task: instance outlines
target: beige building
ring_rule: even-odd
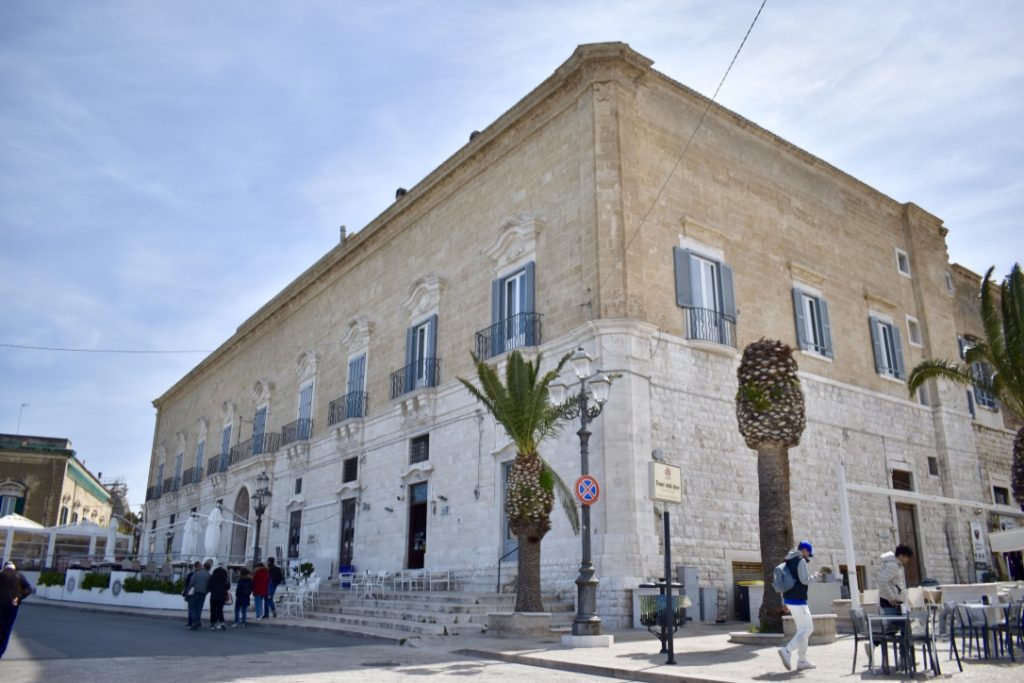
[[[259,543],[263,551],[316,562],[328,572],[344,564],[371,571],[426,567],[451,569],[463,584],[486,586],[513,546],[503,516],[503,483],[515,449],[455,378],[474,376],[470,350],[501,363],[509,348],[544,354],[547,363],[582,345],[605,371],[620,374],[591,440],[591,471],[603,485],[592,523],[601,617],[614,627],[630,620],[629,589],[661,572],[660,506],[648,494],[648,467],[654,452],[683,469],[683,503],[672,507],[673,559],[697,570],[701,586],[719,591],[718,610],[732,610],[735,582],[750,575],[758,560],[756,459],[738,434],[733,406],[740,348],[761,337],[780,338],[797,348],[809,423],[802,444],[792,451],[794,531],[814,539],[819,561],[840,568],[842,560],[836,472],[841,457],[853,482],[969,501],[991,502],[1009,476],[1011,436],[996,406],[969,407],[964,389],[940,384],[910,399],[904,383],[907,370],[924,357],[956,357],[959,337],[978,333],[969,273],[948,263],[943,222],[914,204],[898,202],[652,69],[652,61],[618,42],[582,46],[547,79],[357,233],[344,239],[248,320],[218,349],[158,399],[143,552],[158,560],[180,551],[183,518],[221,506],[231,520],[218,554],[240,559],[252,556],[254,477],[265,470],[273,495]],[[912,576],[967,581],[974,571],[969,508],[851,493],[855,543],[869,584],[877,556],[902,539],[920,550]],[[558,515],[542,549],[546,588],[573,590],[580,543]],[[579,445],[571,428],[541,452],[570,484],[579,474]],[[503,578],[516,566],[505,559]]]
[[[87,521],[103,526],[108,523],[112,511],[110,494],[99,481],[76,457],[69,439],[0,434],[0,517],[12,513],[17,513],[44,526],[64,525]]]

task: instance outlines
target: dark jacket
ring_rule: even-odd
[[[795,550],[786,555],[786,560],[787,570],[792,574],[795,579],[794,587],[784,593],[783,600],[784,604],[801,605],[807,605],[809,575],[806,562],[799,550]]]
[[[16,597],[21,602],[33,593],[33,589],[31,585],[19,571],[12,569],[3,569],[0,573],[0,601],[4,604],[10,605]]]
[[[226,570],[222,567],[218,567],[213,570],[209,584],[210,601],[225,602],[230,588],[230,581]]]
[[[247,607],[250,603],[250,597],[252,593],[253,585],[252,579],[249,577],[243,577],[237,582],[235,592],[236,606]]]
[[[194,573],[194,570],[188,572],[185,578],[182,592],[182,596],[187,598],[188,590],[192,577]]]
[[[284,582],[284,575],[282,570],[276,563],[272,565],[268,565],[270,580],[275,587]]]
[[[201,568],[193,573],[189,580],[186,583],[186,595],[188,595],[189,588],[193,588],[196,595],[204,595],[209,591],[210,574],[205,568]]]

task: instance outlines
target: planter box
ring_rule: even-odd
[[[142,593],[129,593],[123,589],[123,583],[126,578],[136,576],[138,573],[117,571],[111,573],[110,588],[85,590],[80,587],[82,579],[87,572],[83,570],[68,570],[66,577],[65,586],[39,587],[39,594],[50,599],[101,605],[186,611],[188,605],[179,594],[169,594],[156,591],[146,591]]]

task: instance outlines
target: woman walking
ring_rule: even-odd
[[[223,566],[219,566],[212,572],[209,584],[210,606],[210,616],[211,630],[225,630],[225,626],[223,610],[225,604],[227,600],[230,588],[230,580],[226,570]]]

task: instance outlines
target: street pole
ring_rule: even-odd
[[[596,595],[599,582],[596,577],[591,555],[591,524],[590,505],[582,505],[582,557],[578,577],[575,582],[578,588],[577,603],[577,611],[572,628],[573,636],[595,636],[601,634],[601,619],[596,613]],[[589,438],[591,434],[588,425],[592,418],[589,414],[585,379],[580,379],[581,390],[579,399],[581,422],[581,427],[577,433],[580,440],[581,475],[589,475]]]
[[[670,516],[667,505],[663,513],[664,541],[665,553],[664,557],[665,591],[666,600],[665,607],[662,613],[662,625],[663,633],[667,632],[667,659],[666,664],[672,665],[676,664],[674,653],[675,612],[673,608],[673,601],[671,567],[671,547]]]
[[[261,553],[260,542],[262,510],[258,510],[255,531],[254,563],[254,565],[260,561]]]

